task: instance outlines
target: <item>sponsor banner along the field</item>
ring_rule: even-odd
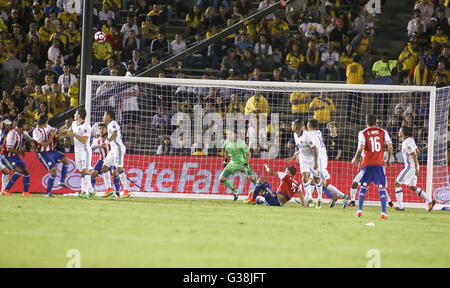
[[[129,180],[130,191],[198,194],[221,195],[231,195],[231,191],[227,191],[226,187],[219,181],[222,170],[223,157],[191,156],[168,156],[146,155],[125,155],[125,162],[126,173]],[[349,194],[352,181],[357,172],[357,168],[347,161],[328,161],[328,168],[331,178],[328,182],[343,192]],[[265,177],[275,191],[279,184],[279,180],[265,172],[263,164],[268,164],[273,170],[284,171],[288,165],[294,166],[298,171],[296,178],[301,179],[298,162],[287,163],[282,159],[268,159],[252,158],[251,167],[257,176]],[[25,160],[31,175],[30,191],[42,193],[46,191],[49,175],[35,153],[26,153]],[[58,173],[52,193],[69,193],[79,191],[81,187],[81,176],[75,165],[73,154],[65,154],[71,159],[66,181],[72,190],[66,189],[58,186],[61,164],[57,165]],[[388,193],[395,202],[394,182],[396,177],[403,168],[403,164],[392,164],[386,171],[388,183]],[[238,173],[230,179],[245,196],[254,186],[243,173]],[[450,203],[450,184],[445,181],[441,186],[436,186],[432,196],[441,203]],[[404,200],[408,202],[423,202],[416,194],[410,191],[408,187],[403,186]],[[421,165],[417,185],[425,190],[426,184],[426,166]],[[365,199],[374,201],[378,200],[378,194],[372,185]],[[15,192],[20,192],[24,189],[20,178],[10,191]],[[95,189],[104,192],[105,188],[102,177],[98,177]],[[92,166],[94,166],[99,154],[94,154]]]

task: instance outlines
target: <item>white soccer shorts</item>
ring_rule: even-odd
[[[91,164],[92,156],[92,152],[86,151],[77,152],[75,154],[75,163],[78,170],[81,171],[85,169],[91,170],[92,169]]]
[[[399,174],[396,179],[396,182],[402,184],[410,186],[416,186],[417,184],[417,177],[415,174],[415,170],[412,168],[404,168]]]

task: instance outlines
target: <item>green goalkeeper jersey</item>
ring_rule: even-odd
[[[223,147],[227,152],[231,159],[231,162],[233,162],[238,165],[244,165],[246,162],[246,155],[247,153],[250,149],[249,148],[243,140],[239,139],[238,139],[234,142],[232,142],[228,140],[225,141]]]

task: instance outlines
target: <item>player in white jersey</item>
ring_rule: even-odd
[[[123,193],[121,198],[127,198],[131,197],[131,196],[128,190],[128,186],[126,174],[124,168],[124,158],[126,151],[125,145],[123,144],[120,126],[118,124],[115,120],[115,115],[113,111],[106,111],[103,118],[104,122],[107,124],[108,136],[105,142],[106,143],[111,145],[111,149],[104,161],[103,171],[108,175],[110,168],[116,167],[115,168],[112,173],[114,178],[118,176],[123,187]],[[103,197],[108,197],[115,193],[110,186]]]
[[[309,137],[315,144],[318,148],[319,158],[319,168],[317,173],[312,173],[312,181],[309,182],[315,185],[318,192],[318,200],[316,208],[320,208],[322,200],[322,192],[324,192],[331,197],[330,208],[334,206],[338,196],[343,199],[343,208],[347,206],[348,195],[343,193],[334,186],[327,183],[327,180],[330,179],[330,175],[327,169],[328,159],[326,148],[323,139],[322,134],[320,130],[318,130],[318,121],[314,119],[309,119],[307,127],[309,133]],[[332,195],[328,193],[330,191]]]
[[[9,181],[9,169],[5,166],[3,165],[1,160],[3,156],[3,154],[0,154],[0,168],[2,175],[2,183],[1,190],[0,192],[4,190]],[[3,121],[0,120],[0,136],[1,140],[0,142],[3,143],[3,132],[4,134],[3,127]]]
[[[410,189],[418,194],[422,198],[427,202],[428,208],[429,213],[433,208],[437,201],[431,199],[420,187],[417,187],[417,178],[419,175],[419,166],[417,156],[417,154],[419,151],[413,138],[412,137],[412,128],[410,127],[404,126],[400,129],[399,136],[402,141],[401,147],[402,146],[401,150],[405,165],[405,167],[396,178],[395,187],[396,196],[399,206],[394,210],[404,211],[403,204],[403,199],[402,184],[408,185]]]
[[[310,173],[317,173],[319,168],[318,149],[313,140],[309,138],[309,133],[306,129],[302,120],[298,119],[292,123],[292,130],[294,134],[295,143],[298,149],[292,157],[285,159],[288,163],[294,160],[298,159],[302,176],[302,181],[303,187],[305,191],[305,200],[310,207],[314,206],[314,202],[312,199],[312,193],[314,190],[314,186],[310,185]]]
[[[95,189],[96,179],[99,174],[102,174],[104,182],[107,187],[111,187],[111,178],[109,172],[107,176],[102,170],[104,162],[108,154],[111,149],[111,144],[106,144],[106,140],[108,135],[107,131],[107,127],[105,123],[99,123],[100,136],[93,140],[91,147],[92,151],[99,150],[100,154],[99,160],[97,162],[91,172],[91,184]],[[120,189],[120,181],[119,177],[114,177],[114,185],[117,193],[116,196],[121,196],[117,194]],[[115,169],[115,167],[111,167],[114,168],[109,170]]]
[[[74,119],[75,119],[70,129],[60,130],[59,133],[61,134],[65,134],[70,137],[74,137],[75,155],[75,161],[77,169],[79,170],[82,176],[82,180],[81,191],[80,197],[84,198],[85,197],[93,198],[95,194],[94,190],[91,184],[91,177],[89,172],[91,168],[92,151],[90,144],[91,127],[89,123],[85,122],[86,114],[86,110],[81,108],[76,111]]]

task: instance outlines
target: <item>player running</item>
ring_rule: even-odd
[[[318,148],[319,158],[319,166],[318,173],[312,173],[313,179],[310,183],[314,183],[318,192],[318,200],[316,208],[321,208],[322,196],[322,192],[326,193],[331,192],[332,193],[331,197],[330,208],[334,207],[337,200],[337,196],[343,199],[343,208],[347,207],[348,196],[332,185],[327,183],[327,180],[330,179],[330,175],[327,169],[328,159],[326,148],[323,139],[322,134],[320,130],[318,130],[318,121],[314,119],[309,119],[307,126],[311,139],[315,140],[315,142]]]
[[[95,165],[91,173],[91,184],[94,188],[96,183],[96,179],[100,173],[102,174],[104,181],[107,186],[107,188],[111,188],[111,178],[110,171],[104,174],[102,168],[104,164],[104,160],[111,149],[111,145],[105,143],[108,135],[107,129],[107,125],[104,123],[100,123],[99,126],[100,132],[100,136],[94,140],[91,146],[92,151],[99,150],[100,154],[100,158]],[[119,192],[120,190],[120,181],[119,177],[114,177],[114,182],[116,197],[120,196]],[[114,170],[116,168],[111,166],[110,170]]]
[[[91,168],[92,152],[90,144],[91,127],[89,123],[85,122],[86,116],[86,110],[80,107],[76,112],[74,118],[75,120],[72,124],[71,128],[67,129],[59,130],[59,134],[64,134],[69,137],[74,137],[75,155],[75,161],[77,169],[79,170],[82,176],[82,180],[81,191],[79,197],[84,198],[91,198],[95,197],[95,192],[91,184],[89,171]]]
[[[424,199],[427,203],[428,207],[428,212],[430,212],[433,208],[437,201],[431,199],[421,188],[417,187],[417,178],[419,175],[419,166],[417,157],[418,149],[414,140],[412,137],[412,127],[402,126],[399,133],[399,136],[402,141],[402,149],[401,150],[405,165],[405,167],[396,178],[395,186],[395,190],[396,196],[399,206],[394,210],[404,211],[403,204],[403,199],[402,184],[408,185],[411,190],[417,193],[417,195]]]
[[[33,138],[37,144],[37,156],[43,165],[50,174],[47,184],[47,190],[45,196],[48,197],[54,197],[51,193],[56,177],[56,164],[59,162],[63,162],[62,166],[60,180],[59,185],[66,188],[70,188],[65,182],[68,167],[69,163],[69,159],[62,153],[56,150],[55,150],[57,142],[56,129],[48,125],[48,115],[41,115],[38,120],[37,126],[33,132]]]
[[[14,173],[9,180],[4,190],[2,190],[2,194],[6,196],[10,196],[11,194],[9,191],[19,177],[23,174],[23,181],[24,189],[23,196],[33,196],[29,192],[30,181],[30,177],[29,172],[25,163],[19,155],[23,156],[24,158],[25,154],[24,150],[22,150],[24,141],[24,133],[27,129],[27,124],[25,119],[22,118],[17,121],[16,127],[14,129],[10,130],[3,143],[1,153],[3,156],[1,160],[2,164],[10,170],[15,172]]]
[[[376,116],[372,114],[366,116],[366,124],[367,128],[359,132],[358,137],[358,149],[351,163],[355,166],[360,159],[361,154],[364,150],[364,157],[361,164],[362,170],[362,176],[360,182],[362,183],[359,194],[359,198],[358,209],[356,213],[356,217],[361,217],[363,205],[367,189],[371,182],[378,186],[379,195],[381,204],[381,219],[387,219],[386,208],[386,204],[387,200],[385,168],[384,166],[389,167],[392,154],[393,151],[392,142],[388,133],[383,129],[376,127]],[[384,159],[385,145],[386,143],[388,147],[388,157],[385,163]]]
[[[294,193],[298,192],[301,202],[305,207],[306,203],[300,188],[300,183],[295,180],[294,177],[296,173],[296,168],[291,166],[286,168],[285,172],[277,172],[273,170],[266,164],[264,164],[266,171],[280,179],[280,183],[276,193],[275,194],[273,190],[267,181],[263,177],[259,178],[257,184],[252,193],[250,193],[247,199],[247,203],[251,203],[262,204],[264,203],[268,206],[282,206],[286,203],[293,197]],[[259,193],[262,193],[263,197],[257,197]]]
[[[235,131],[229,130],[228,133],[228,139],[224,142],[223,146],[224,154],[225,159],[222,165],[225,167],[220,176],[220,181],[227,187],[232,190],[233,194],[233,201],[237,200],[240,193],[233,185],[233,184],[228,178],[233,175],[240,171],[248,176],[249,180],[255,184],[257,183],[256,179],[253,174],[253,171],[250,166],[251,153],[249,148],[243,140],[238,139]],[[230,156],[230,161],[228,164],[228,156]]]
[[[121,130],[119,125],[115,120],[115,115],[113,111],[106,111],[104,114],[103,119],[107,126],[107,138],[105,141],[105,143],[110,145],[111,149],[105,158],[104,163],[102,169],[106,176],[104,177],[108,177],[110,169],[113,169],[112,172],[114,178],[119,177],[123,187],[123,193],[121,198],[127,198],[132,197],[128,190],[128,186],[126,174],[124,168],[124,157],[126,152],[126,148],[122,141]],[[105,193],[104,197],[108,197],[114,194],[114,192],[109,181],[106,182],[108,188]]]

